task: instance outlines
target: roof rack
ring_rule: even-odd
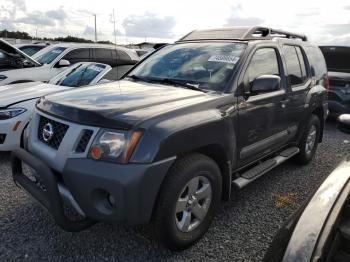
[[[299,39],[303,41],[307,41],[307,37],[305,35],[293,33],[277,29],[274,29],[266,27],[255,26],[253,27],[237,27],[216,29],[202,30],[197,30],[193,31],[181,38],[178,42],[188,41],[203,40],[270,40],[277,37],[281,38],[294,39]]]

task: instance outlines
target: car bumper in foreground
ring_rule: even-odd
[[[144,224],[150,221],[155,200],[162,182],[168,170],[176,158],[171,158],[151,164],[133,164],[123,165],[96,161],[89,159],[68,159],[63,172],[59,174],[33,155],[22,149],[13,152],[11,161],[14,181],[27,191],[36,199],[50,212],[57,224],[67,231],[79,231],[91,226],[95,221],[115,223]],[[63,203],[68,204],[85,218],[79,221],[73,221],[66,217],[63,208]],[[40,186],[26,175],[22,168],[22,162],[31,167],[40,181]]]

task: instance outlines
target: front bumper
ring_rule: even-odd
[[[13,152],[11,161],[14,181],[27,191],[45,207],[47,208],[59,226],[68,231],[80,231],[93,224],[94,221],[114,223],[139,224],[144,224],[149,222],[151,217],[156,198],[162,182],[168,170],[175,160],[175,157],[151,164],[134,164],[122,165],[111,163],[96,161],[89,159],[68,159],[63,172],[59,174],[53,170],[40,160],[21,148],[20,149]],[[77,208],[81,210],[85,216],[85,219],[81,221],[72,221],[64,215],[63,208],[63,203],[69,199],[62,196],[61,187],[72,196],[72,200],[70,204],[80,213]],[[22,173],[22,161],[34,169],[44,186],[45,190],[38,186]],[[115,200],[113,204],[109,201],[111,197]]]
[[[0,135],[5,137],[5,139],[0,139],[0,151],[11,151],[20,147],[21,136],[25,122],[21,121],[21,122],[18,127],[15,131],[13,129],[17,122],[17,120],[13,122],[13,118],[9,120],[4,120],[0,121]]]

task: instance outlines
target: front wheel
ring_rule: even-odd
[[[309,163],[312,159],[316,151],[319,142],[320,134],[320,122],[319,118],[315,115],[312,115],[308,123],[301,139],[299,145],[300,152],[299,153],[296,157],[297,162],[304,165]]]
[[[159,241],[172,250],[182,250],[192,245],[203,236],[208,229],[210,225],[221,199],[221,191],[222,187],[220,170],[217,165],[212,159],[200,154],[191,154],[178,159],[167,175],[160,192],[152,221],[154,232]]]

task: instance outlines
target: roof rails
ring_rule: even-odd
[[[307,41],[307,37],[301,34],[297,34],[281,30],[265,27],[255,26],[253,27],[237,27],[216,29],[202,30],[197,30],[193,31],[181,38],[178,42],[188,41],[203,40],[270,40],[276,37],[291,39],[299,39],[303,41]]]

